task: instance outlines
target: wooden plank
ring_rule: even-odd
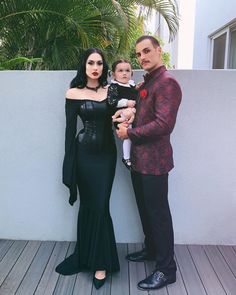
[[[236,254],[236,246],[232,246],[232,247]]]
[[[31,263],[40,246],[41,241],[29,241],[20,256],[19,258],[3,283],[1,287],[1,290],[2,294],[6,295],[10,295],[15,294],[16,291],[25,274]],[[24,295],[29,294],[28,292]]]
[[[121,244],[117,244],[117,249],[119,258],[120,266],[120,271],[112,274],[112,278],[111,293],[113,295],[128,295],[129,293],[129,271],[128,262],[125,258],[128,252],[128,248],[127,244],[122,243],[124,244],[119,243]]]
[[[52,253],[53,249],[55,245],[55,242],[46,241],[41,243],[40,247],[25,276],[15,294],[16,295],[25,295],[30,294],[28,295],[34,294],[35,290],[37,287],[38,283],[40,280],[45,268]]]
[[[147,261],[149,262],[145,262],[146,272],[148,277],[155,269],[155,262],[151,261]],[[150,290],[149,293],[151,295],[157,294],[160,295],[168,295],[167,290],[167,288],[165,287],[162,288],[157,290]]]
[[[236,293],[236,279],[234,276],[225,260],[219,251],[216,246],[204,246],[204,250],[205,250],[208,257],[222,285],[227,294],[232,294],[232,295]]]
[[[92,291],[92,284],[93,274],[88,272],[84,273],[79,273],[77,276],[73,292],[73,295],[90,295]]]
[[[205,288],[208,295],[224,295],[226,294],[224,290],[209,261],[202,247],[198,245],[194,245],[192,246],[188,246],[188,248],[194,261],[194,263],[198,271],[198,273],[203,283]]]
[[[177,269],[176,276],[176,282],[167,286],[168,294],[171,295],[187,295],[187,292],[184,284],[183,279],[181,272],[179,268],[178,261],[177,257],[175,257]]]
[[[0,263],[0,287],[14,265],[22,252],[27,243],[27,241],[15,241],[9,250],[3,258]],[[1,287],[0,290],[1,292]]]
[[[195,267],[194,263],[188,250],[186,245],[175,245],[175,253],[178,261],[179,267],[180,270],[183,277],[183,280],[188,294],[195,295],[206,295],[206,292],[202,283],[200,279],[197,271]]]
[[[0,262],[2,259],[8,251],[14,242],[13,240],[0,240]]]
[[[35,293],[35,295],[52,295],[56,285],[59,275],[59,274],[55,272],[55,267],[64,259],[69,246],[69,242],[56,242],[55,248],[54,249],[45,269]]]
[[[236,253],[233,248],[232,246],[218,246],[219,251],[220,251],[227,263],[236,278]]]
[[[92,284],[93,273],[82,273],[72,276],[59,276],[55,271],[56,265],[62,261],[66,254],[69,255],[73,252],[74,243],[62,242],[42,242],[32,241],[27,243],[27,241],[20,241],[0,240],[0,294],[7,295],[53,295],[98,295],[137,295],[141,294],[160,295],[225,295],[234,295],[236,288],[236,247],[232,246],[185,246],[176,245],[177,278],[177,282],[161,289],[147,292],[138,290],[137,283],[148,275],[154,270],[155,266],[153,262],[140,263],[128,262],[125,259],[125,254],[141,250],[142,244],[117,244],[121,270],[113,275],[108,275],[105,285],[97,291]]]
[[[71,295],[73,292],[75,282],[77,274],[73,275],[67,276],[60,275],[58,280],[53,294],[56,295]],[[71,243],[70,243],[68,251],[66,257],[70,256],[74,251],[75,246],[75,242]]]
[[[143,262],[129,262],[129,268],[130,288],[130,294],[132,295],[136,295],[142,294],[144,295],[149,293],[146,291],[142,291],[137,289],[137,283],[142,280],[146,277],[145,263]],[[132,253],[138,251],[140,251],[143,247],[144,246],[140,243],[141,244],[129,244],[128,247],[128,253]]]

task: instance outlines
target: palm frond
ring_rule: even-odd
[[[168,27],[169,31],[169,41],[173,41],[173,40],[176,35],[178,31],[179,25],[179,15],[178,4],[176,0],[142,0],[138,1],[134,1],[137,5],[141,5],[145,8],[142,12],[141,14],[145,12],[149,15],[153,9],[161,15],[164,19]]]
[[[78,57],[85,48],[92,47],[100,47],[106,52],[109,60],[114,59],[114,55],[125,55],[129,52],[135,38],[137,38],[137,32],[140,32],[140,20],[144,17],[141,15],[139,19],[136,14],[137,9],[137,5],[143,5],[148,13],[150,9],[155,9],[161,13],[166,21],[170,31],[170,38],[173,38],[178,28],[177,8],[174,4],[175,0],[143,0],[139,1],[129,0],[53,0],[0,0],[0,55],[6,60],[11,60],[18,56],[22,56],[31,59],[35,57],[40,57],[43,62],[31,63],[32,68],[43,69],[74,69],[77,67]],[[27,62],[15,65],[18,68],[29,68]]]

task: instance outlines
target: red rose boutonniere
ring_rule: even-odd
[[[147,97],[148,93],[149,92],[145,89],[142,89],[139,94],[140,94],[140,96],[142,99]]]

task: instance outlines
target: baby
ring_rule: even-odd
[[[112,78],[111,83],[108,90],[108,102],[109,106],[120,109],[120,111],[115,113],[120,115],[123,121],[133,122],[135,111],[134,105],[135,107],[138,92],[135,88],[134,81],[131,80],[132,74],[132,70],[131,65],[129,61],[124,59],[119,59],[112,64]],[[123,156],[122,161],[126,167],[130,170],[132,169],[130,158],[130,151],[131,143],[130,139],[125,139],[123,142]],[[131,123],[128,128],[132,128]]]

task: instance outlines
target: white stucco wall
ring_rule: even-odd
[[[160,24],[159,21],[159,15],[153,12],[148,20],[146,20],[146,31],[157,35],[161,38],[164,43],[163,48],[164,51],[170,53],[170,63],[172,68],[179,69],[192,69],[193,59],[193,46],[194,36],[195,14],[195,6],[196,0],[177,0],[179,13],[179,28],[175,38],[173,41],[169,42],[169,29],[163,17],[160,18]]]
[[[61,169],[63,157],[65,120],[64,113],[64,93],[74,73],[69,71],[47,72],[38,72],[10,71],[0,73],[0,142],[0,238],[16,239],[63,240],[75,240],[78,205],[78,201],[72,208],[68,203],[68,192],[61,182]],[[176,243],[199,244],[236,244],[236,180],[235,176],[236,162],[236,139],[235,135],[236,117],[236,100],[235,89],[236,71],[192,71],[173,71],[183,90],[183,99],[180,109],[176,126],[172,138],[176,167],[170,174],[170,191],[169,198],[173,217]],[[143,236],[128,172],[121,164],[120,142],[118,142],[119,153],[117,171],[111,199],[111,212],[114,224],[117,242],[133,242],[142,241]]]
[[[196,0],[179,0],[179,28],[177,36],[175,41],[172,45],[172,55],[175,56],[175,69],[192,69],[193,61],[194,32],[195,30],[195,12]]]
[[[235,0],[228,0],[224,1],[220,0],[212,1],[201,0],[197,0],[196,3],[195,28],[194,38],[193,69],[209,69],[210,65],[210,41],[208,36],[228,23],[235,18],[236,14],[236,5]]]
[[[169,32],[168,28],[162,18],[160,29],[160,36],[166,44],[163,47],[164,50],[170,53],[171,59],[171,64],[177,69],[210,69],[211,52],[209,35],[220,29],[236,18],[236,7],[235,0],[228,0],[224,1],[220,0],[213,1],[199,0],[177,0],[179,9],[179,30],[174,41],[168,44]],[[154,14],[148,24],[148,30],[155,34],[156,30],[155,24],[156,22]]]

